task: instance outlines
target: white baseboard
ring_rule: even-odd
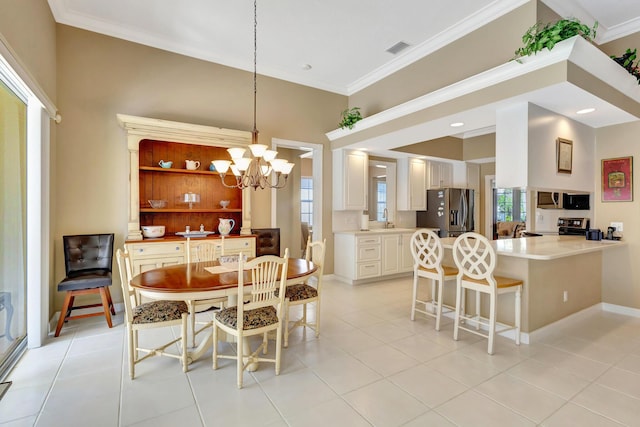
[[[603,311],[615,313],[635,317],[640,317],[640,309],[606,303],[601,303]]]

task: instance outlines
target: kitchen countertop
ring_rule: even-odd
[[[411,233],[415,232],[418,228],[399,228],[396,227],[392,228],[378,228],[366,230],[353,230],[339,231],[335,231],[334,234],[362,235],[387,234],[394,234]],[[436,231],[439,229],[431,229]]]
[[[619,241],[605,240],[597,241],[587,240],[581,236],[557,236],[545,235],[547,236],[493,240],[493,245],[498,255],[514,257],[537,260],[549,260],[603,250],[627,245],[625,241]],[[452,249],[455,238],[450,237],[442,239],[443,246],[448,249]]]

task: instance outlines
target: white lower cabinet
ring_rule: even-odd
[[[137,241],[129,243],[125,243],[125,248],[130,255],[133,272],[134,276],[146,271],[171,265],[186,263],[186,240],[164,241],[160,240],[154,241],[147,241]],[[255,257],[255,250],[256,240],[255,236],[248,236],[246,237],[231,237],[225,239],[225,254],[232,254],[245,253],[250,257]],[[197,239],[192,239],[192,245],[196,245],[203,240]]]
[[[335,234],[334,267],[334,274],[340,279],[352,284],[378,280],[384,277],[412,271],[413,262],[407,267],[406,262],[407,254],[410,259],[409,246],[405,242],[405,233],[397,233],[385,232],[377,234],[374,230],[365,235],[346,232]]]

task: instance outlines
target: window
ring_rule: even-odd
[[[376,183],[376,221],[384,221],[388,218],[385,218],[384,212],[387,207],[387,202],[386,195],[387,197],[386,185],[386,181],[383,179],[379,180],[376,180],[375,185]]]
[[[301,212],[301,222],[305,222],[309,224],[309,226],[313,226],[313,181],[312,177],[302,177],[301,180],[300,210]]]
[[[494,188],[494,203],[495,221],[517,221],[526,222],[526,190],[515,188]]]

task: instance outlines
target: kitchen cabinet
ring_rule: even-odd
[[[368,209],[367,201],[368,193],[368,156],[365,152],[353,150],[339,149],[333,151],[333,210],[358,210],[363,211]]]
[[[424,160],[415,158],[403,158],[397,160],[397,209],[405,211],[418,210],[426,210],[426,193],[427,171],[427,165]]]
[[[386,230],[379,233],[373,231],[360,233],[350,232],[336,233],[334,239],[335,246],[334,257],[334,273],[338,279],[351,284],[365,283],[411,272],[413,268],[413,261],[407,262],[411,256],[408,242],[412,233],[400,231],[396,232]]]
[[[131,262],[134,275],[153,269],[187,262],[187,243],[186,239],[175,237],[170,237],[162,239],[148,239],[141,241],[126,241],[125,248],[130,255]],[[256,235],[236,237],[232,236],[225,238],[225,254],[234,254],[243,253],[250,257],[255,257],[256,239]],[[191,243],[192,249],[205,240],[219,239],[219,237],[212,238],[211,237],[204,239],[191,239]]]
[[[129,188],[127,241],[142,240],[141,225],[165,225],[165,236],[170,236],[190,225],[192,230],[199,230],[201,223],[207,231],[216,231],[220,218],[230,218],[235,220],[237,228],[231,233],[251,234],[251,203],[249,189],[241,190],[225,187],[217,173],[207,170],[212,159],[229,158],[226,149],[232,147],[246,148],[251,142],[251,132],[226,129],[118,114],[117,118],[120,125],[126,130],[129,155]],[[199,194],[200,201],[191,206],[183,200],[186,193]],[[196,170],[186,170],[185,160],[200,160],[201,166]],[[166,200],[166,207],[157,209],[150,207],[148,200]],[[163,168],[158,165],[161,160],[174,162],[171,168]],[[230,205],[225,210],[219,204],[221,200],[230,200]],[[233,178],[228,176],[227,180],[230,184]]]
[[[441,162],[429,161],[429,189],[436,189],[449,187],[453,187],[453,165],[445,162]]]

